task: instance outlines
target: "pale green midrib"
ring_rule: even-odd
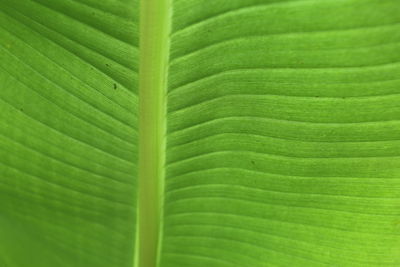
[[[158,265],[160,250],[160,241],[162,229],[162,215],[165,168],[166,109],[167,81],[169,54],[169,45],[171,0],[141,0],[140,9],[140,47],[139,82],[139,157],[138,222],[135,259],[134,266],[139,267],[154,267]]]

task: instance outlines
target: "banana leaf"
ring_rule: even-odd
[[[0,267],[204,267],[335,266],[339,267],[400,266],[400,2],[395,0],[18,0],[0,0]]]

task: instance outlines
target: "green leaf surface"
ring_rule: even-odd
[[[0,218],[4,216],[11,219],[0,220],[0,256],[8,267],[41,267],[66,266],[70,267],[111,266],[132,266],[136,220],[136,205],[138,142],[137,124],[138,90],[138,1],[102,1],[82,0],[78,1],[28,0],[9,1],[0,0],[0,207]],[[13,224],[22,224],[14,230]]]
[[[46,0],[0,0],[0,267],[167,267],[372,266],[400,266],[400,3],[396,0]]]

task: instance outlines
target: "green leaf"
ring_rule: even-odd
[[[0,257],[7,267],[48,267],[132,266],[136,223],[137,159],[138,53],[138,23],[139,17],[137,1],[47,0],[20,0],[16,1],[0,0],[0,221]],[[13,229],[14,224],[22,225]]]
[[[400,2],[395,0],[163,0],[48,0],[0,0],[0,267],[170,267],[359,266],[400,266]]]

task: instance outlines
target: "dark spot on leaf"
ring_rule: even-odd
[[[106,63],[105,65],[108,67],[110,67],[110,65]]]
[[[254,165],[255,165],[255,163],[252,159],[251,163]]]
[[[113,86],[114,90],[118,89],[117,88],[117,84],[114,83]]]
[[[24,111],[23,108],[20,108],[20,111],[23,112]]]

